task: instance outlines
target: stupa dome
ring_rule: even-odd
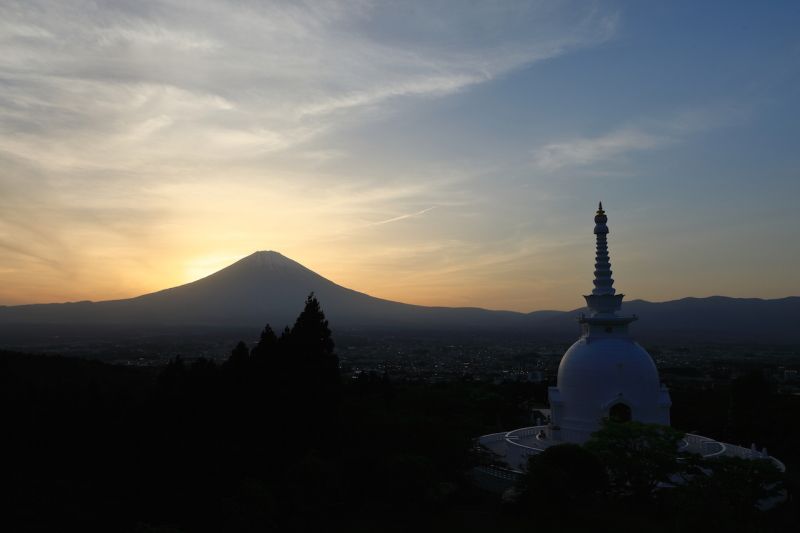
[[[551,387],[549,393],[552,411],[552,423],[549,431],[554,439],[581,444],[590,438],[591,433],[599,429],[599,419],[609,417],[669,425],[669,410],[671,403],[668,390],[661,387],[657,369],[649,354],[631,338],[627,326],[638,318],[618,316],[615,312],[621,309],[624,295],[616,293],[611,276],[607,239],[608,229],[606,216],[601,203],[595,219],[594,232],[597,238],[594,287],[591,295],[584,296],[592,316],[581,315],[578,320],[582,327],[582,336],[564,355],[559,365],[557,387]]]
[[[558,424],[562,439],[569,442],[581,443],[589,439],[590,433],[599,429],[598,420],[611,415],[613,409],[616,416],[644,422],[669,425],[669,413],[670,401],[668,392],[660,387],[659,375],[655,365],[648,353],[632,340],[620,338],[601,339],[590,342],[583,338],[570,347],[563,357],[558,370],[557,389],[551,400],[561,408]]]

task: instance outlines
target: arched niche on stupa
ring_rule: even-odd
[[[619,422],[627,422],[632,420],[632,408],[624,402],[619,402],[612,405],[609,410],[609,417]]]

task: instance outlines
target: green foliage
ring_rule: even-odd
[[[603,498],[608,488],[608,475],[605,467],[598,456],[576,444],[567,443],[549,447],[540,454],[529,457],[525,470],[517,486],[519,492],[520,503],[530,508],[574,508]]]
[[[591,527],[603,529],[614,525],[615,530],[677,531],[692,528],[713,531],[747,531],[760,532],[794,530],[800,523],[794,513],[784,505],[769,511],[762,511],[772,498],[780,497],[788,479],[768,461],[752,460],[726,456],[706,459],[677,451],[683,433],[666,426],[604,419],[600,430],[582,447],[568,444],[550,447],[539,455],[530,458],[525,472],[517,486],[519,507],[538,513],[543,509],[554,510],[559,519],[548,524],[546,519],[541,526],[580,529]],[[618,520],[631,520],[623,524]]]
[[[660,483],[669,483],[676,477],[685,479],[700,472],[696,464],[696,457],[685,452],[677,452],[678,444],[682,440],[684,433],[667,426],[655,424],[646,424],[637,421],[619,422],[605,417],[601,422],[601,429],[592,434],[592,439],[584,444],[585,449],[597,455],[608,470],[610,481],[610,491],[615,497],[629,496],[639,500],[645,500],[653,497]]]
[[[743,459],[739,457],[722,456],[703,460],[701,464],[703,473],[692,477],[685,482],[676,486],[666,493],[668,503],[681,524],[703,525],[727,528],[731,530],[744,529],[744,525],[764,522],[761,509],[770,499],[778,497],[785,488],[786,476],[768,461]]]

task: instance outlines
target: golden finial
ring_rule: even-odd
[[[605,213],[602,206],[602,202],[600,202],[599,205],[599,209],[596,214],[601,216],[604,215],[605,215]]]

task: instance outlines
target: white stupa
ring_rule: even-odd
[[[556,387],[549,387],[552,423],[548,427],[548,436],[553,440],[581,444],[590,438],[591,433],[600,429],[599,420],[604,417],[616,416],[624,421],[631,420],[670,425],[669,410],[671,404],[668,389],[661,387],[657,369],[649,354],[632,339],[627,326],[638,318],[618,316],[624,295],[616,293],[611,276],[607,239],[607,218],[601,204],[595,217],[596,253],[594,288],[591,295],[584,296],[590,311],[590,316],[581,315],[578,320],[582,327],[582,336],[567,351],[560,362]]]
[[[594,288],[591,295],[584,296],[591,315],[582,314],[578,319],[582,329],[581,337],[565,353],[559,365],[556,387],[549,387],[550,411],[550,419],[535,426],[482,436],[476,441],[498,454],[506,463],[508,468],[478,467],[473,472],[476,484],[487,490],[501,492],[513,486],[529,457],[539,453],[550,446],[567,443],[582,444],[591,438],[591,433],[600,429],[600,419],[607,417],[669,425],[671,401],[668,389],[661,386],[657,368],[648,353],[631,338],[627,326],[638,318],[618,316],[624,295],[616,293],[611,276],[607,239],[607,219],[601,203],[595,217],[596,252]],[[717,441],[700,435],[686,434],[678,449],[700,454],[705,458],[723,455],[769,460],[784,472],[784,464],[753,447],[747,448]]]

